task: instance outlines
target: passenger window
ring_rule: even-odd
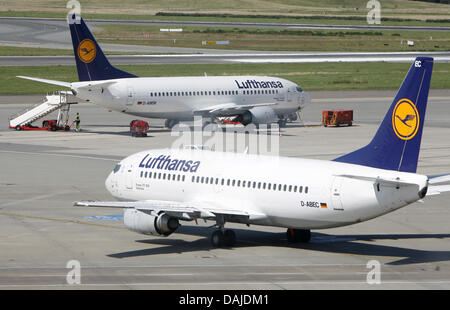
[[[309,193],[308,192],[308,187],[306,185],[305,190],[305,194]]]
[[[300,186],[299,189],[299,193],[302,193],[303,189],[303,186]]]
[[[185,175],[182,176],[182,180],[184,183],[185,179]]]
[[[292,188],[292,185],[289,185],[288,191],[291,192]]]
[[[140,176],[142,179],[143,175],[143,171],[140,172]]]

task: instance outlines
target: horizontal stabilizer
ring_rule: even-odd
[[[450,190],[450,185],[440,185],[436,186],[429,186],[428,189],[427,196],[436,195],[440,194],[444,192],[449,192]]]
[[[416,183],[406,182],[399,179],[384,178],[380,177],[372,177],[353,175],[334,175],[336,176],[349,178],[367,181],[375,183],[378,183],[390,186],[406,186],[417,185]]]
[[[71,88],[71,83],[62,81],[50,80],[46,79],[36,78],[24,76],[17,76],[17,78],[25,79],[39,82],[44,83],[61,86],[69,88]]]
[[[450,182],[450,174],[446,174],[444,175],[432,176],[428,176],[429,178],[429,184],[435,184],[447,182]]]
[[[116,81],[93,81],[91,82],[77,82],[73,83],[73,88],[77,90],[87,89],[91,90],[98,89],[106,88],[116,83]]]

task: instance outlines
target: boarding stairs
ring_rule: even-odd
[[[67,102],[67,95],[72,93],[71,92],[61,91],[50,94],[47,94],[43,102],[39,104],[32,106],[13,115],[9,119],[9,124],[10,128],[19,128],[23,126],[28,126],[32,123],[59,109],[59,112],[57,122],[57,126],[63,126],[65,121],[67,122],[68,118],[68,113],[70,108],[70,104],[74,104],[76,102]]]

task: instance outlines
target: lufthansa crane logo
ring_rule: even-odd
[[[409,140],[413,138],[416,134],[418,130],[420,121],[419,118],[419,114],[416,107],[413,102],[408,99],[399,99],[393,111],[392,120],[393,128],[395,133],[400,139],[405,140]]]
[[[92,40],[88,39],[84,39],[78,46],[77,52],[80,60],[85,63],[89,63],[93,61],[95,59],[96,55],[96,46],[95,44]]]

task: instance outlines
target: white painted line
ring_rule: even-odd
[[[120,159],[116,159],[100,157],[96,157],[80,155],[61,154],[55,153],[43,153],[33,152],[13,151],[8,151],[0,150],[0,152],[5,153],[21,154],[32,155],[52,156],[56,156],[67,157],[85,159],[93,159],[98,160],[113,161],[117,162],[121,160]]]
[[[169,282],[147,283],[148,282],[136,283],[121,282],[119,283],[81,283],[80,285],[58,284],[16,284],[10,285],[4,284],[0,284],[0,288],[34,287],[50,287],[79,288],[85,286],[155,286],[159,287],[164,286],[180,286],[184,285],[195,286],[230,285],[294,285],[292,284],[301,285],[348,285],[350,284],[367,285],[367,287],[375,287],[375,286],[369,284],[365,281],[356,281],[352,280],[346,281],[297,281],[286,281],[278,282],[280,281],[254,282],[250,281],[240,282],[225,282],[227,281],[194,283],[190,282],[179,282],[175,283]],[[423,280],[419,281],[382,281],[381,284],[376,287],[383,287],[385,285],[414,285],[421,284],[419,285],[428,284],[450,284],[450,280]]]
[[[224,58],[224,60],[232,62],[249,63],[313,63],[336,62],[409,62],[413,61],[416,57],[413,56],[409,57],[347,57],[339,57],[305,58],[259,58],[249,59],[245,58],[237,59],[228,59]],[[450,62],[450,57],[437,57],[433,60],[436,62]]]

